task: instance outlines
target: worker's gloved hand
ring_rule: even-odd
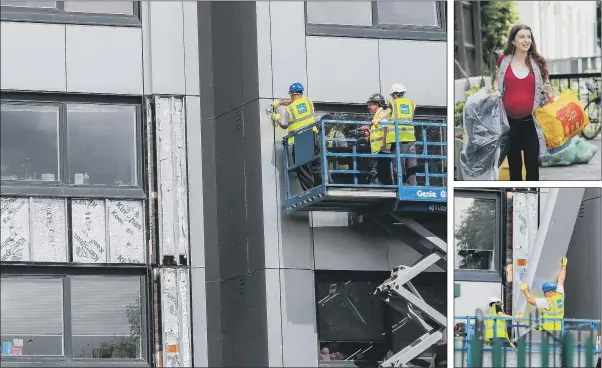
[[[568,261],[567,257],[562,257],[561,260],[561,264],[562,266],[566,266],[568,262]]]
[[[527,284],[524,282],[523,282],[520,287],[521,291],[524,291],[528,289]]]
[[[273,121],[277,121],[277,120],[281,119],[281,115],[278,113],[272,113],[271,117]]]
[[[274,109],[275,109],[279,107],[281,102],[279,101],[273,101],[272,104],[271,104]]]

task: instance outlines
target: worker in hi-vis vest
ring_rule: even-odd
[[[507,327],[506,320],[490,319],[485,319],[484,323],[485,329],[485,336],[491,345],[493,345],[494,339],[500,339],[502,346],[509,347],[514,347],[509,338]],[[513,317],[504,313],[503,303],[499,297],[494,296],[489,299],[489,309],[487,317]]]
[[[370,184],[380,185],[381,184],[387,185],[392,183],[389,166],[391,161],[390,159],[382,158],[372,158],[369,163],[369,176]],[[387,149],[385,142],[387,130],[384,126],[379,124],[379,121],[386,122],[386,119],[380,119],[376,123],[373,118],[373,122],[370,127],[366,126],[364,127],[365,131],[369,129],[369,137],[371,153],[374,154],[386,153]],[[374,118],[383,112],[386,106],[386,102],[383,96],[378,93],[374,93],[369,98],[367,102],[368,109]]]
[[[406,88],[400,84],[393,84],[390,89],[390,95],[391,99],[388,103],[387,108],[381,113],[373,118],[373,124],[378,122],[388,116],[390,122],[399,121],[413,122],[416,104],[410,100],[404,97],[406,93]],[[387,142],[391,143],[390,150],[394,153],[397,145],[399,142],[401,154],[416,154],[415,137],[414,126],[408,125],[398,125],[398,136],[396,141],[395,129],[389,129],[387,136]],[[401,165],[403,177],[403,181],[405,185],[416,186],[417,184],[416,180],[417,162],[416,158],[401,158]],[[393,166],[394,178],[397,182],[397,164],[394,162]]]
[[[539,317],[544,319],[540,323],[539,329],[547,331],[559,331],[563,328],[560,320],[545,320],[551,318],[564,318],[565,294],[564,285],[566,274],[566,266],[568,261],[566,257],[561,257],[561,269],[556,283],[552,282],[547,282],[542,285],[542,290],[544,294],[544,298],[534,298],[529,291],[526,283],[521,283],[521,290],[523,291],[528,303],[537,307],[540,315]]]
[[[274,109],[271,118],[283,129],[287,129],[289,135],[294,134],[300,129],[315,122],[314,109],[314,105],[311,99],[303,96],[304,88],[301,83],[295,82],[289,86],[289,95],[290,99],[271,102]],[[303,190],[307,191],[315,186],[315,178],[311,166],[311,162],[300,166],[295,169]],[[294,163],[295,161],[295,155],[294,136],[288,137],[288,146],[292,148],[292,157]],[[284,106],[286,113],[286,122],[283,122],[283,117],[275,110],[280,106]],[[312,130],[317,134],[318,128],[314,126]]]
[[[324,124],[325,130],[325,135],[327,138],[338,139],[347,139],[342,129],[342,126],[338,126],[335,124],[330,123]],[[328,161],[328,166],[329,170],[350,170],[349,160],[345,158],[331,157]],[[330,183],[341,184],[353,184],[353,177],[349,174],[331,174],[329,171],[328,178]],[[349,144],[345,141],[327,141],[326,145],[329,152],[333,148],[347,148]],[[333,116],[329,114],[325,114],[319,119],[322,121],[334,120]],[[322,147],[321,144],[318,146]]]

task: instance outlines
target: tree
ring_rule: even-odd
[[[482,45],[484,57],[484,62],[486,69],[482,72],[494,73],[498,58],[506,43],[511,27],[519,21],[519,15],[516,10],[514,1],[495,0],[491,1],[485,1],[481,2]]]
[[[482,251],[492,251],[496,228],[495,223],[495,209],[491,206],[494,202],[482,200],[473,200],[472,203],[465,212],[465,216],[461,222],[456,225],[455,234],[456,246],[458,249],[458,255],[462,258],[460,262],[460,268],[483,269],[489,269],[489,252]]]

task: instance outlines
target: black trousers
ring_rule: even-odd
[[[315,186],[315,179],[314,173],[312,169],[311,163],[307,163],[295,168],[295,171],[299,180],[301,187],[303,191],[307,191]],[[292,153],[293,163],[296,164],[295,155],[295,147],[293,143],[292,149]]]
[[[524,163],[526,170],[526,181],[539,181],[539,141],[532,116],[528,116],[520,119],[515,119],[508,117],[510,126],[509,141],[508,161],[511,181],[523,181],[522,175],[523,167],[523,163],[522,154],[524,154]]]
[[[397,164],[395,159],[374,159],[372,163],[371,178],[377,178],[380,184],[389,185],[397,184],[398,173],[397,172]],[[402,179],[405,185],[416,186],[417,159],[413,158],[401,158]],[[415,142],[400,142],[400,154],[416,154]],[[397,143],[392,143],[389,151],[395,155]],[[379,184],[373,180],[372,184]]]

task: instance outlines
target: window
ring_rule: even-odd
[[[308,35],[354,37],[406,39],[418,39],[440,41],[446,41],[446,1],[396,2],[373,1],[371,2],[306,2],[306,18],[307,22],[306,31]]]
[[[143,280],[141,276],[111,276],[61,275],[51,276],[3,274],[1,280],[1,291],[2,295],[0,332],[2,343],[2,364],[13,361],[20,361],[27,357],[43,358],[49,362],[59,360],[75,361],[79,359],[102,359],[138,361],[146,360],[145,318],[144,303]]]
[[[454,199],[454,230],[455,252],[455,269],[465,275],[470,274],[466,272],[476,272],[472,277],[485,274],[497,274],[499,267],[500,255],[499,257],[501,233],[500,201],[498,196],[492,193],[480,193],[456,192]]]
[[[388,351],[396,353],[410,344],[425,332],[419,324],[403,315],[381,300],[375,293],[376,288],[390,276],[389,272],[343,271],[315,271],[316,282],[317,320],[320,355],[319,359],[324,360],[323,354],[330,354],[330,360],[341,360],[375,362],[384,360]],[[446,289],[444,272],[422,273],[412,280],[413,285],[428,304],[445,315],[446,311]]]
[[[1,104],[0,129],[1,136],[0,177],[2,181],[2,194],[54,194],[66,196],[75,191],[80,195],[104,193],[108,198],[115,192],[123,196],[126,192],[138,199],[143,194],[140,179],[142,175],[140,105],[133,103],[96,103],[77,101],[58,102],[26,101],[14,99],[3,99]]]
[[[18,21],[75,24],[114,25],[121,26],[140,26],[139,13],[139,1],[133,1],[25,1],[1,1],[2,12],[1,20]]]

